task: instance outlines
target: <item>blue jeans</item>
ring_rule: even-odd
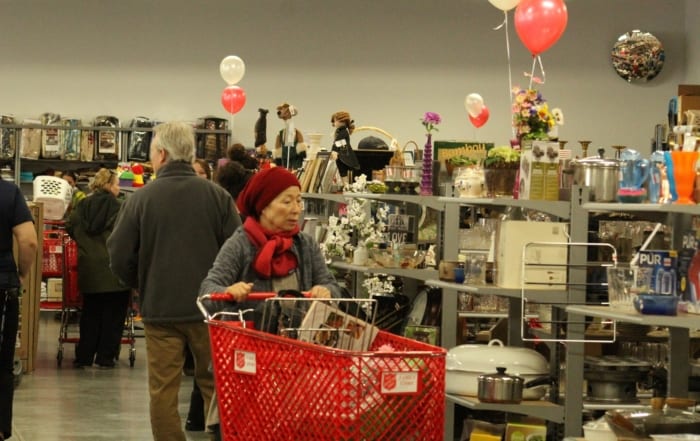
[[[19,308],[18,289],[13,288],[11,289],[0,289],[0,431],[6,439],[11,436],[12,416],[12,407],[14,391],[14,377],[13,370],[15,347],[18,328],[19,316]]]

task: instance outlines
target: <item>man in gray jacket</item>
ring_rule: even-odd
[[[195,362],[195,375],[207,410],[213,391],[213,376],[208,370],[211,358],[207,327],[195,303],[200,284],[211,267],[220,247],[241,223],[231,196],[222,188],[196,175],[192,167],[195,149],[194,129],[187,123],[171,122],[155,127],[149,157],[158,178],[137,191],[126,200],[107,243],[112,270],[121,280],[139,291],[139,304],[144,326],[147,355],[151,426],[155,441],[186,441],[177,405],[186,345],[191,348]]]

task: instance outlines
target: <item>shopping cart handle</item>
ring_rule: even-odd
[[[278,293],[272,292],[253,292],[248,294],[246,301],[258,301],[278,297],[303,297],[307,298],[311,297],[310,292],[301,292],[293,290],[283,290]],[[233,297],[230,293],[224,292],[216,292],[199,296],[196,301],[198,307],[203,314],[205,318],[209,319],[213,316],[207,311],[203,302],[206,300],[210,301],[236,303]]]

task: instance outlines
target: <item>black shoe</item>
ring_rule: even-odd
[[[187,418],[185,426],[185,430],[189,431],[193,431],[197,432],[205,430],[205,426],[203,422],[195,421],[188,419]]]
[[[110,369],[115,368],[116,365],[114,361],[107,361],[103,362],[96,362],[97,367],[101,369]]]
[[[82,362],[78,360],[74,360],[73,363],[73,367],[77,369],[82,369],[86,367],[89,367],[93,364],[91,363]]]

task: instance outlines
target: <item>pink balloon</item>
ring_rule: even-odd
[[[246,102],[246,98],[245,91],[239,86],[232,85],[226,87],[222,93],[221,100],[222,105],[226,111],[232,114],[238,113],[244,106]]]
[[[563,0],[521,0],[515,11],[515,26],[518,36],[525,46],[535,56],[540,54],[548,49],[555,44],[564,32],[568,19],[568,15],[566,6]]]
[[[481,127],[488,121],[490,114],[489,110],[488,110],[487,106],[484,105],[480,114],[475,117],[469,115],[469,119],[472,124],[473,125],[477,128]]]

